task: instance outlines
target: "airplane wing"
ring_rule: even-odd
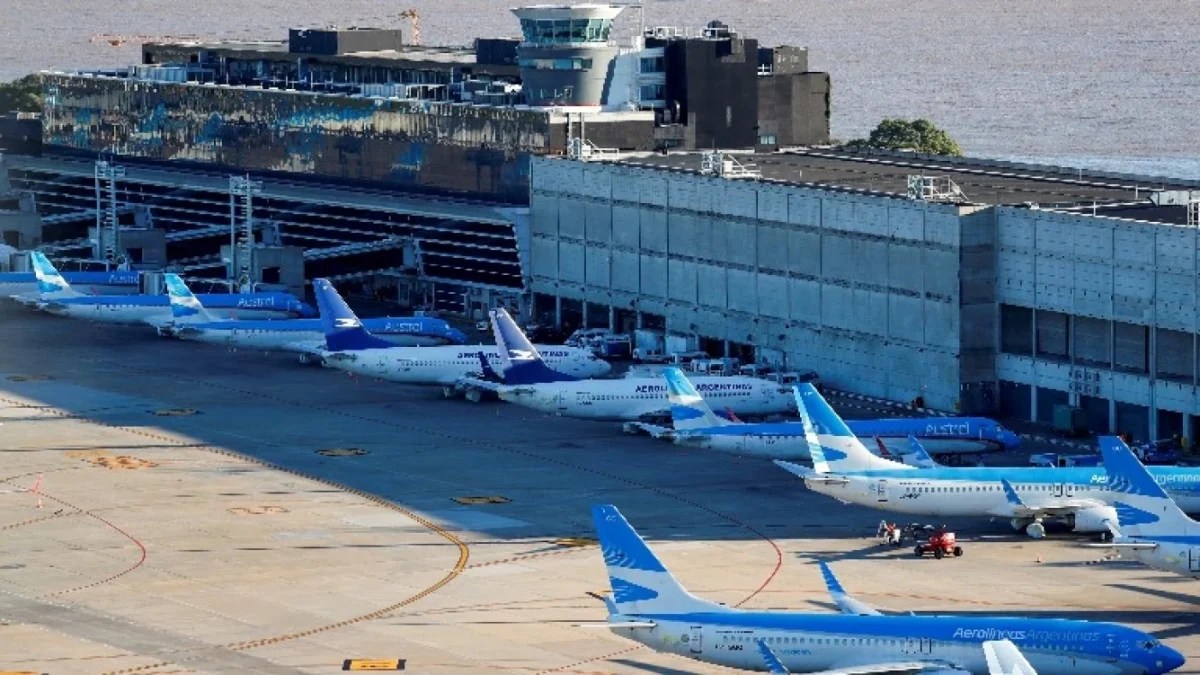
[[[647,434],[656,439],[673,440],[675,436],[675,430],[671,428],[644,422],[631,421],[623,423],[623,430],[627,433],[635,433],[642,432]]]
[[[1067,497],[1059,498],[1050,497],[1027,501],[1021,499],[1012,486],[1007,480],[1000,479],[1006,496],[1006,504],[990,511],[991,515],[1001,517],[1016,517],[1057,516],[1066,515],[1087,509],[1108,506],[1104,501],[1093,499]]]
[[[1037,675],[1037,672],[1023,655],[1015,644],[1008,639],[994,641],[984,641],[982,644],[990,675]]]
[[[789,462],[774,459],[774,463],[781,468],[807,481],[837,484],[845,484],[849,482],[846,478],[834,475],[818,473],[812,469]]]
[[[653,628],[658,625],[652,621],[616,621],[614,622],[584,624],[576,624],[576,627],[583,628],[600,628],[604,629],[617,628]]]
[[[305,340],[288,343],[282,347],[284,351],[320,356],[327,347],[326,341],[323,339],[318,340]]]
[[[455,388],[462,389],[472,388],[496,393],[507,390],[515,390],[516,387],[498,382],[473,376],[466,376],[458,379],[455,383]]]
[[[871,606],[849,595],[842,586],[832,571],[826,563],[821,561],[819,565],[826,586],[834,602],[843,613],[855,615],[882,615],[879,611]]]
[[[964,675],[969,675],[970,671],[946,664],[931,661],[927,662],[914,661],[916,662],[884,662],[851,666],[821,671],[810,671],[808,675],[869,675],[904,672],[913,673],[925,671],[934,671],[942,675],[957,673]]]

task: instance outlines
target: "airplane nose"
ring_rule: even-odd
[[[1162,673],[1174,671],[1184,665],[1186,661],[1186,657],[1176,650],[1165,645],[1161,647],[1160,657],[1163,663]]]

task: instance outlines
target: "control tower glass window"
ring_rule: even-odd
[[[573,43],[608,43],[611,30],[612,19],[563,19],[553,20],[521,19],[522,32],[526,43],[543,45]]]

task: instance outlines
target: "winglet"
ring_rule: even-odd
[[[1016,492],[1012,485],[1005,479],[1001,479],[1001,483],[1008,503],[1013,506],[1020,507],[1025,507],[1024,503]]]
[[[322,325],[326,338],[327,348],[331,351],[353,351],[371,349],[394,348],[395,344],[379,338],[373,335],[363,327],[362,323],[327,279],[319,278],[313,280],[314,291],[320,312]]]
[[[503,382],[503,378],[492,368],[488,362],[487,357],[485,352],[481,351],[478,354],[481,366],[481,374],[484,379],[491,380],[498,382]]]
[[[784,665],[774,652],[768,647],[764,640],[756,638],[755,642],[768,673],[786,675],[790,672]]]
[[[914,434],[909,434],[908,437],[909,446],[913,464],[919,467],[926,468],[939,466],[936,462],[917,438]]]
[[[867,604],[854,598],[847,593],[829,566],[823,561],[818,561],[824,582],[834,602],[843,613],[855,615],[880,615],[879,611]]]

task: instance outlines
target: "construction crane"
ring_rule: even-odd
[[[94,44],[99,43],[107,44],[112,47],[121,47],[127,44],[142,44],[152,42],[182,42],[215,41],[215,39],[196,36],[174,36],[168,35],[162,36],[98,34],[92,36],[89,41]]]
[[[400,18],[407,18],[411,19],[412,27],[412,44],[418,46],[421,44],[420,21],[419,14],[416,9],[411,8],[403,11],[397,16]]]

